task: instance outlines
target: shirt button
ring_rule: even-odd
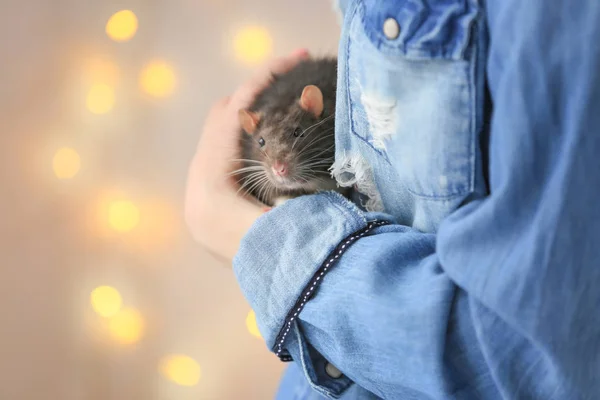
[[[337,379],[341,377],[343,375],[341,371],[340,371],[332,364],[328,362],[327,362],[325,366],[325,370],[328,376],[330,376],[332,378]]]
[[[389,40],[396,39],[399,35],[400,31],[400,27],[397,21],[393,18],[389,18],[387,19],[386,19],[383,25],[383,31],[386,38],[391,39]]]

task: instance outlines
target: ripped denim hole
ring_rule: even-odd
[[[376,149],[385,151],[385,140],[391,137],[396,130],[397,120],[394,110],[397,105],[396,99],[387,99],[378,97],[374,95],[363,93],[360,98],[366,112],[372,138],[371,143]]]
[[[340,186],[345,187],[350,187],[354,186],[357,191],[367,197],[366,202],[362,205],[367,211],[376,212],[383,211],[383,203],[374,181],[372,170],[370,166],[364,158],[357,154],[349,155],[344,154],[343,156],[336,159],[330,170],[332,175]]]

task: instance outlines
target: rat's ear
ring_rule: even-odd
[[[238,113],[240,123],[245,132],[251,135],[255,132],[257,126],[260,120],[260,116],[258,113],[252,112],[248,110],[241,109]]]
[[[316,117],[320,117],[323,111],[324,106],[323,101],[323,96],[321,90],[317,86],[313,85],[309,85],[304,88],[300,100],[300,106],[306,111],[310,112],[316,116]]]

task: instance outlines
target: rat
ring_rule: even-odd
[[[334,123],[335,117],[337,70],[337,60],[334,56],[303,60],[291,70],[283,74],[273,75],[271,82],[255,99],[249,108],[239,111],[239,119],[242,130],[240,135],[241,159],[241,168],[234,171],[241,189],[252,195],[266,205],[271,207],[279,205],[291,198],[324,190],[335,190],[346,195],[346,189],[339,187],[329,171],[334,161],[335,152]]]

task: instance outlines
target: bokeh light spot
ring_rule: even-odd
[[[120,232],[127,232],[133,230],[138,225],[140,218],[139,210],[136,205],[129,201],[120,200],[112,202],[109,207],[109,222],[112,228]]]
[[[173,69],[164,61],[153,61],[146,66],[142,71],[139,78],[139,83],[142,90],[146,93],[154,97],[165,97],[171,95],[175,89],[176,79]]]
[[[89,111],[95,114],[104,114],[110,111],[113,107],[115,102],[115,98],[114,89],[110,86],[104,83],[93,84],[90,89],[87,96],[86,104]]]
[[[116,341],[122,344],[133,344],[139,341],[143,334],[144,330],[144,321],[142,316],[139,311],[129,308],[131,309],[124,309],[113,316],[109,322],[109,331],[112,338]]]
[[[236,55],[241,62],[251,65],[255,65],[263,62],[271,55],[273,46],[273,41],[269,32],[266,28],[258,26],[251,26],[244,28],[237,33],[234,38],[234,50]]]
[[[197,362],[193,359],[184,355],[172,355],[167,357],[161,362],[160,369],[164,376],[175,383],[184,386],[194,386],[199,382],[201,375],[201,369]]]
[[[258,338],[262,338],[262,337],[257,324],[255,312],[252,309],[248,314],[246,320],[246,325],[249,332],[254,336]]]
[[[94,289],[91,294],[90,298],[93,309],[100,315],[103,317],[111,317],[117,314],[121,308],[122,300],[120,293],[115,288],[108,286],[101,286]]]
[[[135,14],[130,10],[122,10],[117,12],[110,17],[106,25],[106,32],[109,37],[115,41],[122,42],[130,40],[135,34],[138,28],[138,20]]]
[[[69,148],[62,148],[57,151],[54,156],[53,161],[53,169],[55,174],[58,179],[71,179],[79,172],[80,168],[80,157],[78,153],[73,149]]]

